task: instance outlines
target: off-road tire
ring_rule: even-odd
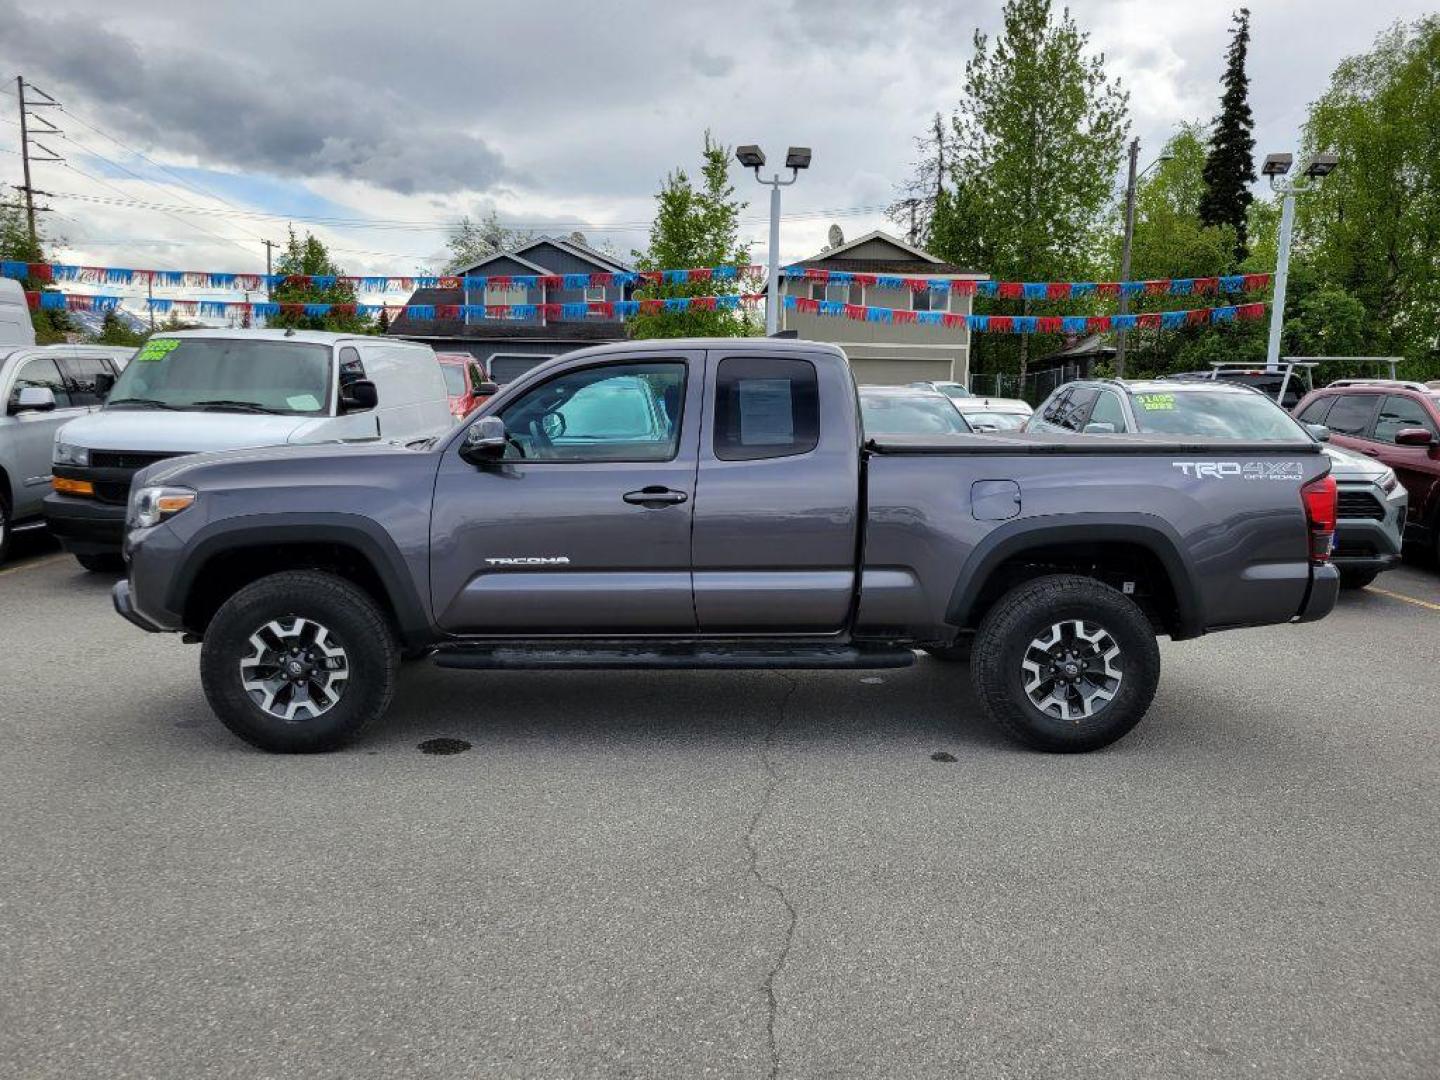
[[[1376,570],[1350,570],[1339,568],[1340,588],[1344,590],[1355,590],[1362,589],[1373,583],[1380,572]]]
[[[76,560],[87,572],[96,573],[111,574],[123,572],[124,568],[124,562],[122,556],[116,553],[90,553],[75,555]]]
[[[346,579],[320,570],[284,571],[260,579],[239,590],[220,607],[206,629],[201,654],[201,678],[207,700],[223,724],[244,741],[265,750],[280,753],[307,753],[334,750],[356,739],[366,726],[384,714],[393,696],[400,650],[385,616],[369,594]],[[239,664],[251,652],[250,637],[269,622],[297,617],[308,619],[327,629],[344,648],[349,678],[334,704],[325,713],[305,719],[284,720],[262,709],[243,688]]]
[[[1049,752],[1086,752],[1106,746],[1126,735],[1144,716],[1154,696],[1160,669],[1159,652],[1151,623],[1139,607],[1120,592],[1092,578],[1073,575],[1049,575],[1020,584],[996,601],[983,619],[973,642],[972,680],[982,708],[1005,734],[1028,747]],[[1122,675],[1113,698],[1082,719],[1062,719],[1040,709],[1026,691],[1026,672],[1021,667],[1033,643],[1050,628],[1067,620],[1079,620],[1102,628],[1121,650],[1113,662]]]

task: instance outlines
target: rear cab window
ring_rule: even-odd
[[[717,460],[746,461],[800,455],[814,450],[818,444],[820,427],[818,377],[814,364],[800,359],[748,356],[723,358],[716,369],[713,452]]]

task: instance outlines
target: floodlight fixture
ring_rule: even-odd
[[[810,147],[789,147],[785,164],[787,168],[794,170],[801,170],[806,169],[810,166],[812,153]]]
[[[1338,165],[1338,156],[1333,153],[1324,152],[1316,154],[1309,159],[1304,168],[1304,176],[1317,179],[1329,175]]]
[[[1293,156],[1288,153],[1273,153],[1267,155],[1261,169],[1262,175],[1273,178],[1283,176],[1289,172],[1293,162]]]
[[[737,159],[743,167],[757,169],[763,167],[766,161],[766,156],[758,145],[743,145],[737,147],[735,153]]]

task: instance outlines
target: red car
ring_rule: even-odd
[[[1327,426],[1334,444],[1373,457],[1392,468],[1409,493],[1409,512],[1405,537],[1440,556],[1440,390],[1411,381],[1343,379],[1306,395],[1294,409],[1299,421]]]
[[[447,384],[450,411],[457,420],[462,419],[496,392],[499,387],[490,380],[481,362],[468,353],[436,353]]]

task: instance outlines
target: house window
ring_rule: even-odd
[[[818,283],[823,290],[822,294],[816,297],[812,288],[812,297],[825,300],[856,305],[864,304],[864,287],[857,284],[831,283]]]
[[[809,299],[816,301],[822,301],[827,299],[826,291],[827,289],[826,283],[822,281],[813,281],[809,283]]]
[[[940,311],[948,311],[948,293],[937,290],[926,289],[912,292],[912,310],[919,312]]]
[[[588,303],[599,303],[606,301],[606,287],[602,285],[593,285],[585,287],[585,301]]]
[[[484,292],[484,302],[485,306],[505,305],[510,306],[528,303],[528,289],[521,287],[496,288],[487,285]],[[512,313],[508,317],[512,319],[518,317]]]

